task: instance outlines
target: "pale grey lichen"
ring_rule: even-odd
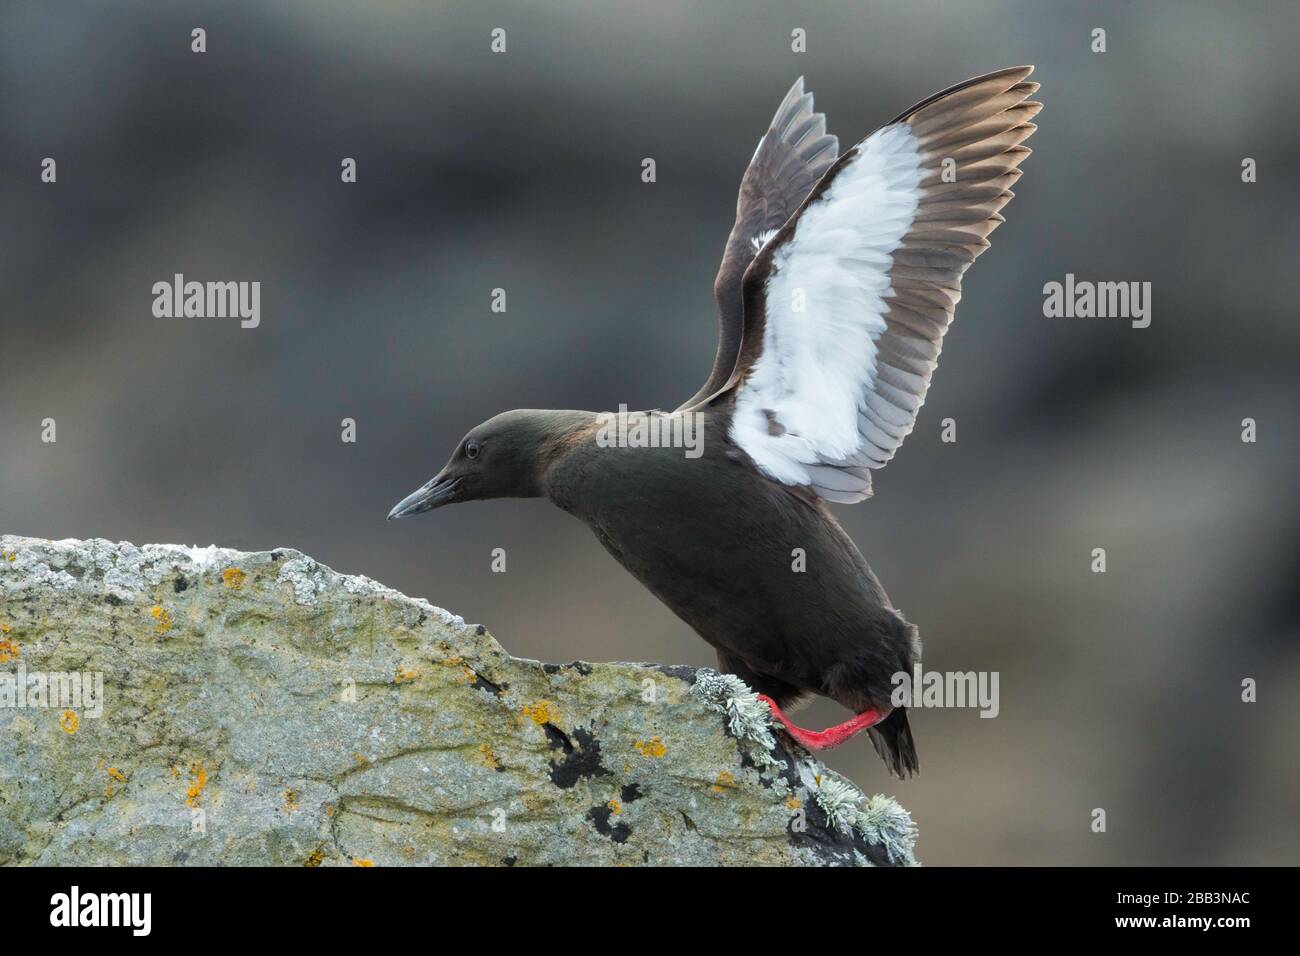
[[[444,625],[456,627],[465,627],[466,623],[464,618],[438,606],[434,605],[422,598],[411,598],[417,605],[435,616],[438,621]]]
[[[725,716],[730,733],[738,739],[755,745],[751,754],[761,766],[769,766],[777,762],[773,754],[777,742],[770,731],[771,713],[767,704],[738,677],[701,668],[691,691],[711,709]]]
[[[813,791],[814,797],[826,815],[831,827],[842,833],[849,833],[855,826],[860,812],[859,805],[865,796],[856,788],[841,780],[829,777],[822,780],[819,786]]]
[[[918,829],[909,812],[893,798],[882,794],[877,794],[868,799],[858,819],[859,830],[868,841],[884,846],[891,862],[916,865],[914,852]]]
[[[3,560],[6,568],[23,571],[22,587],[45,587],[89,593],[104,592],[123,601],[134,601],[143,593],[156,588],[175,572],[201,573],[223,556],[240,556],[239,552],[213,547],[203,549],[174,545],[152,544],[138,547],[128,542],[115,542],[104,539],[77,540],[69,539],[56,541],[7,535],[0,539],[0,547],[8,557]]]
[[[411,598],[366,576],[341,574],[293,549],[280,549],[279,553],[289,557],[282,561],[276,580],[292,585],[297,605],[315,605],[323,592],[338,586],[349,594],[360,596],[379,596],[397,599],[406,604],[413,604],[446,626],[465,627],[464,619],[421,598]]]
[[[441,623],[449,626],[464,627],[465,623],[464,618],[432,604],[424,598],[411,598],[391,588],[364,575],[338,575],[341,586],[351,594],[385,596],[392,598],[399,598],[403,601],[413,603],[425,612],[436,618]]]
[[[321,565],[311,559],[300,555],[282,562],[277,579],[280,583],[289,583],[293,589],[296,603],[300,605],[312,605],[317,603],[317,596],[325,584]]]
[[[859,832],[868,842],[883,846],[892,864],[916,865],[914,851],[918,830],[908,811],[892,798],[879,793],[868,799],[862,792],[848,782],[834,776],[823,776],[813,793],[815,799],[826,815],[830,825],[840,833]]]
[[[15,593],[23,591],[34,591],[47,587],[57,590],[71,590],[77,586],[77,579],[65,570],[54,558],[53,549],[39,549],[36,545],[49,543],[21,537],[6,535],[0,538],[0,589],[0,593]]]
[[[54,569],[44,562],[32,561],[20,566],[25,576],[14,583],[13,590],[28,589],[34,590],[44,587],[50,587],[56,590],[69,590],[75,588],[77,583],[76,579],[66,571]],[[4,581],[0,578],[0,586],[8,590]]]
[[[195,545],[189,546],[178,546],[188,560],[200,571],[207,569],[216,565],[219,558],[228,550],[212,545],[202,548]]]

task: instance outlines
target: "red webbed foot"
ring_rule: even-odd
[[[767,703],[774,717],[778,719],[792,738],[810,751],[817,751],[829,749],[839,745],[884,720],[891,710],[869,709],[848,720],[819,732],[805,729],[793,724],[781,710],[775,701],[767,695],[759,694],[759,698]]]

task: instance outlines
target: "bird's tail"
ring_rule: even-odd
[[[868,731],[874,747],[876,751],[894,775],[903,778],[919,772],[919,762],[914,741],[908,719],[906,707],[901,706],[896,708],[880,723]]]

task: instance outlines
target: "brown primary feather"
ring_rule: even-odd
[[[741,179],[734,225],[728,238],[714,288],[719,314],[719,341],[711,374],[694,396],[679,407],[684,410],[709,397],[725,384],[735,365],[743,328],[742,284],[745,272],[757,253],[754,238],[783,226],[838,156],[838,138],[826,133],[825,115],[813,111],[813,94],[804,92],[804,82],[801,76],[788,91]]]
[[[889,270],[895,294],[885,315],[886,331],[877,344],[878,380],[892,387],[879,390],[887,406],[908,410],[923,403],[938,357],[940,345],[961,296],[960,279],[973,260],[988,247],[987,237],[1005,220],[999,213],[1014,195],[1010,188],[1021,176],[1019,165],[1031,152],[1021,145],[1037,128],[1029,120],[1041,110],[1041,104],[1027,99],[1040,89],[1037,83],[1024,81],[1033,68],[1022,67],[991,74],[924,101],[901,117],[917,136],[922,151],[923,181],[917,216]],[[931,343],[931,352],[916,362],[918,333]],[[944,158],[954,160],[955,182],[943,181]],[[888,459],[897,448],[881,447]],[[965,240],[974,237],[980,241],[969,245]]]

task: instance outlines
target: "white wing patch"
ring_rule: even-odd
[[[767,475],[782,483],[813,486],[830,500],[859,500],[865,478],[827,466],[867,466],[859,418],[875,382],[877,342],[886,329],[886,298],[893,295],[889,274],[893,255],[914,221],[921,196],[922,163],[915,135],[906,124],[895,124],[877,131],[860,145],[823,194],[802,211],[792,237],[775,250],[767,283],[762,352],[738,394],[729,435]]]
[[[772,229],[763,232],[751,238],[751,242],[756,252],[761,251],[768,241],[778,233],[779,229]]]

